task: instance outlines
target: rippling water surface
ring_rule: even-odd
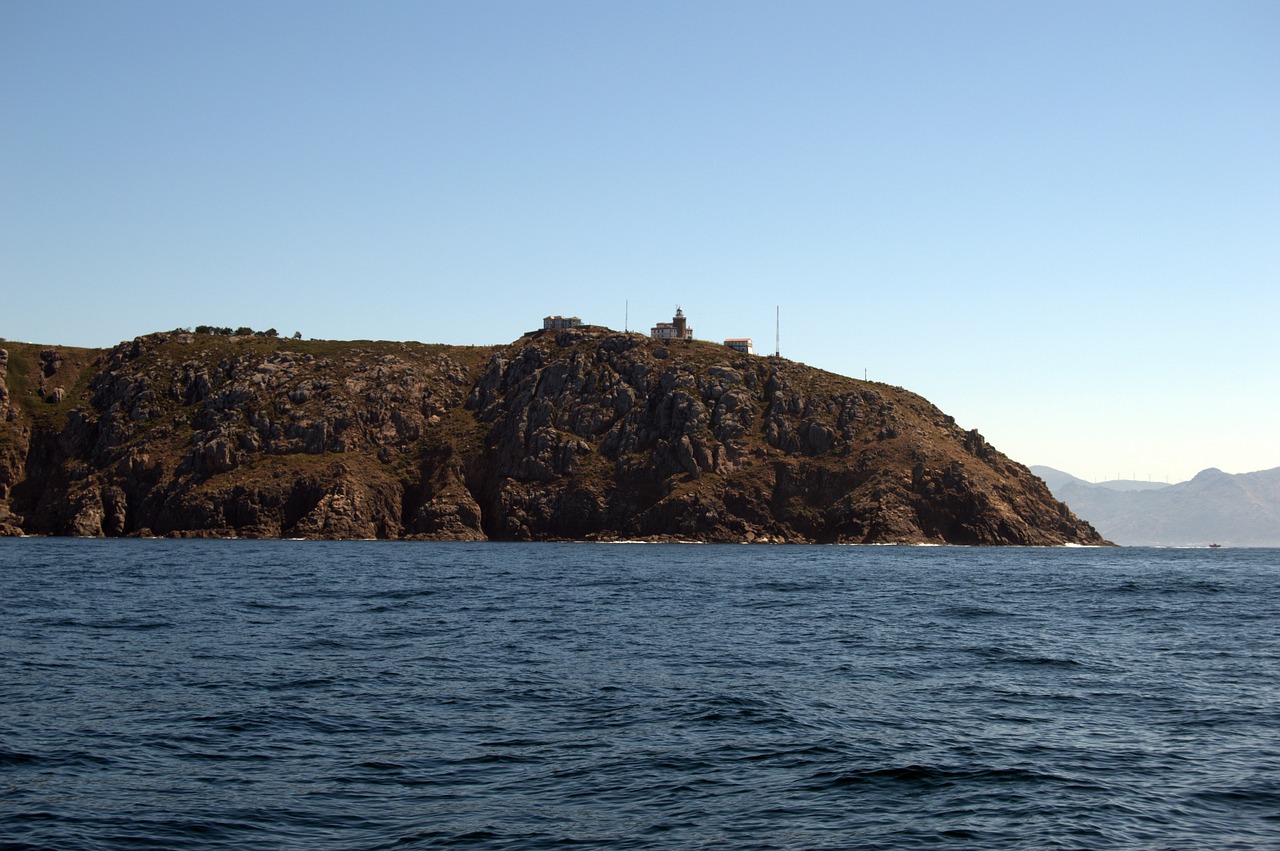
[[[380,848],[447,845],[519,849],[571,843],[616,847],[849,848],[1280,848],[1280,550],[1014,549],[53,540],[21,539],[0,542],[0,845],[6,848]]]

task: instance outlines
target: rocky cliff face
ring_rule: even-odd
[[[743,355],[707,342],[660,343],[643,336],[588,328],[532,333],[505,347],[473,347],[221,337],[183,332],[149,335],[104,352],[10,344],[0,360],[0,532],[36,534],[544,540],[649,538],[718,541],[923,542],[982,544],[1102,543],[1096,532],[1053,499],[1041,481],[922,399],[899,388],[845,378],[779,359]]]

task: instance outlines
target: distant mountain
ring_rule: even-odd
[[[1028,468],[1039,477],[1049,486],[1051,490],[1067,483],[1073,483],[1084,486],[1104,488],[1117,491],[1132,491],[1155,490],[1169,487],[1169,483],[1148,481],[1115,479],[1094,483],[1089,482],[1062,471],[1050,467],[1037,465]]]
[[[1042,479],[1052,492],[1058,488],[1069,483],[1089,484],[1089,483],[1070,474],[1051,467],[1040,465],[1031,465],[1028,470]]]
[[[1044,480],[1054,495],[1068,505],[1077,516],[1091,522],[1103,536],[1121,545],[1202,546],[1217,542],[1225,546],[1280,547],[1280,468],[1237,475],[1227,474],[1215,468],[1204,470],[1189,481],[1171,485],[1160,483],[1122,481],[1093,484],[1050,467],[1034,466],[1029,469]]]

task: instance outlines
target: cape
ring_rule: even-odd
[[[587,326],[530,332],[507,346],[450,346],[407,342],[331,341],[176,331],[146,335],[104,351],[6,342],[0,352],[0,533],[31,535],[466,540],[682,540],[710,542],[789,542],[1059,545],[1106,543],[1096,531],[1053,497],[1041,480],[922,398],[901,388],[841,376],[780,358],[749,355],[707,341],[669,341]]]

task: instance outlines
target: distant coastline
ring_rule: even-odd
[[[1070,506],[1075,514],[1091,522],[1106,537],[1121,545],[1191,547],[1280,547],[1280,468],[1233,475],[1211,467],[1187,481],[1174,484],[1126,481],[1091,483],[1053,468],[1032,466],[1031,471],[1042,477],[1056,497]]]

